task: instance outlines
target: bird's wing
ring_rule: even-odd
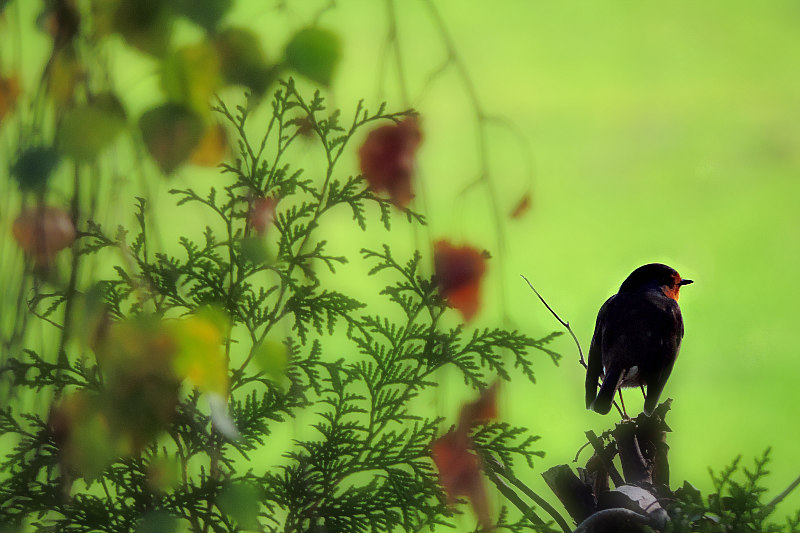
[[[589,408],[596,397],[598,380],[603,372],[602,355],[603,326],[609,305],[615,296],[611,296],[603,305],[598,312],[595,329],[592,339],[588,355],[587,369],[585,385],[586,397],[586,407]]]
[[[662,342],[653,355],[653,360],[657,363],[652,375],[646,376],[647,384],[647,394],[644,406],[644,412],[649,416],[656,406],[666,383],[670,375],[679,352],[681,342],[684,332],[684,328],[681,313],[678,305],[675,303],[665,312],[664,330],[661,336]]]

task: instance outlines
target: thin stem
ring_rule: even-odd
[[[585,368],[587,368],[587,364],[585,361],[582,349],[579,341],[572,329],[569,322],[563,320],[545,300],[528,279],[525,275],[519,274],[526,282],[530,288],[540,300],[548,310],[556,319],[561,325],[565,327],[572,337],[579,351],[580,364]]]
[[[545,300],[528,279],[524,275],[520,274],[520,275],[526,282],[530,288],[561,325],[565,327],[572,337],[579,351],[579,363],[586,369],[588,369],[580,343],[577,337],[573,331],[568,321],[564,321]],[[616,402],[612,400],[612,402],[622,418],[627,418],[623,411]]]
[[[497,488],[514,506],[518,508],[529,521],[536,526],[542,528],[546,527],[546,523],[537,515],[535,511],[520,498],[518,494],[501,479],[498,476],[493,470],[487,470],[486,473],[490,480],[494,483]],[[569,532],[569,528],[564,531]]]
[[[766,508],[771,509],[773,508],[790,494],[800,483],[800,476],[798,476],[786,489],[779,494],[771,501],[766,505]]]
[[[571,533],[571,527],[556,509],[548,502],[520,480],[509,470],[504,467],[497,458],[493,456],[489,456],[486,465],[507,479],[549,514],[559,525],[565,533]]]

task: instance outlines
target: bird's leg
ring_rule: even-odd
[[[619,388],[618,391],[619,396],[621,405],[622,407],[623,418],[626,419],[630,419],[630,418],[627,414],[622,394],[622,388]]]
[[[622,408],[623,418],[628,419],[630,418],[627,414],[622,394],[622,387],[621,385],[624,381],[627,371],[628,370],[623,369],[618,383],[619,383],[617,391],[619,395],[620,401]]]

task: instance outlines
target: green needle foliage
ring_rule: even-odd
[[[146,198],[135,200],[137,228],[110,231],[90,219],[81,230],[77,254],[116,258],[114,277],[97,281],[80,294],[61,290],[38,294],[30,303],[41,319],[54,320],[71,298],[78,298],[90,309],[93,295],[102,311],[93,326],[88,310],[73,328],[91,329],[89,347],[69,344],[58,354],[27,350],[7,361],[2,373],[17,395],[26,389],[56,400],[50,414],[5,405],[0,412],[0,432],[15,436],[15,446],[0,466],[0,515],[8,528],[25,526],[37,531],[191,531],[360,532],[415,531],[452,522],[454,510],[448,506],[430,455],[430,444],[443,430],[442,419],[415,407],[435,396],[443,368],[455,369],[471,389],[481,390],[497,379],[511,380],[513,367],[534,381],[532,352],[540,351],[556,362],[559,356],[546,347],[555,334],[538,339],[505,329],[440,328],[439,322],[448,307],[431,276],[422,269],[422,254],[398,259],[390,246],[360,252],[373,280],[387,284],[380,294],[390,304],[375,307],[329,287],[349,261],[319,235],[327,216],[341,206],[352,213],[353,231],[365,230],[375,220],[388,229],[398,215],[413,224],[425,223],[422,216],[371,193],[361,177],[343,174],[338,163],[358,131],[371,124],[401,120],[409,113],[368,112],[360,103],[351,122],[344,124],[338,110],[329,114],[319,93],[306,100],[290,79],[276,91],[265,133],[256,143],[251,139],[248,108],[215,107],[237,133],[238,154],[221,169],[228,183],[202,192],[189,188],[172,190],[178,211],[199,204],[210,220],[199,240],[181,236],[177,253],[162,252],[153,241]],[[190,377],[181,383],[169,366],[115,366],[108,353],[136,349],[114,343],[150,342],[144,352],[162,349],[163,331],[211,309],[226,317],[220,338],[227,366],[223,377]],[[532,467],[537,437],[500,421],[477,427],[472,438],[478,450],[498,456],[509,470],[520,461]],[[276,431],[292,431],[295,417],[314,429],[298,433],[277,465],[258,461],[259,451],[272,447]],[[252,212],[256,199],[278,199],[273,224],[261,235],[254,228]],[[298,164],[294,145],[303,141],[303,158],[318,157],[323,164],[323,175],[311,178]],[[210,406],[214,379],[228,383],[229,396],[221,413]],[[102,440],[123,434],[133,443],[118,447]],[[503,512],[499,526],[515,531],[522,529]],[[123,323],[136,333],[129,337],[108,333]],[[181,350],[167,343],[166,353]]]
[[[775,509],[775,503],[762,503],[761,498],[768,490],[762,485],[769,473],[767,467],[770,460],[768,448],[761,457],[754,460],[753,470],[740,465],[741,456],[735,458],[730,465],[717,474],[709,468],[709,472],[715,490],[704,498],[699,490],[686,481],[675,493],[677,499],[669,508],[672,521],[669,525],[669,531],[737,532],[766,532],[797,531],[800,524],[800,512],[786,518],[786,526],[768,521]],[[736,479],[737,474],[745,479],[741,481]]]

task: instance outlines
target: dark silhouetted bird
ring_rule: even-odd
[[[647,387],[643,411],[649,416],[655,407],[676,360],[684,333],[681,311],[677,302],[681,285],[691,284],[691,280],[681,278],[677,271],[664,264],[654,263],[642,266],[633,271],[622,284],[617,294],[610,297],[600,309],[588,356],[588,364],[585,384],[587,408],[602,414],[609,413],[616,390],[625,387]],[[597,388],[598,379],[602,376],[603,380],[598,393]]]

